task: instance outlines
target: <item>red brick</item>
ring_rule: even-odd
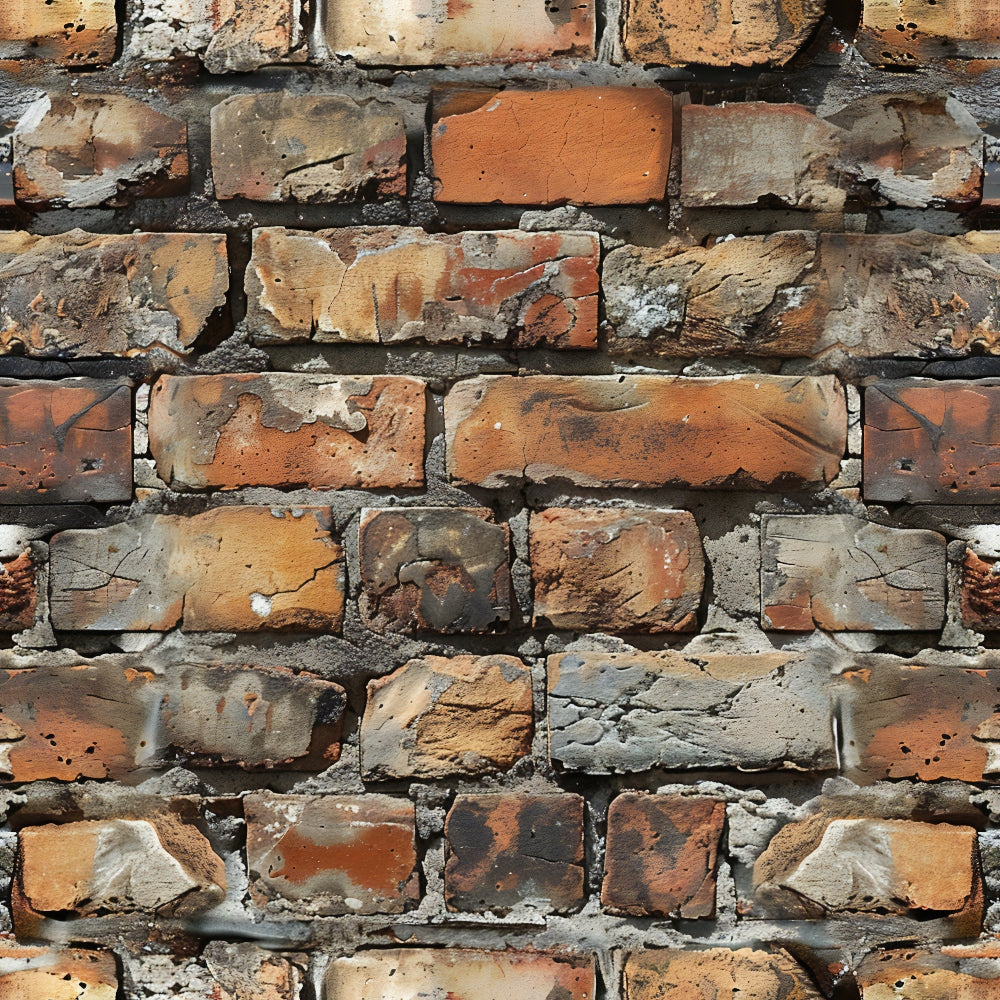
[[[994,503],[1000,490],[1000,386],[972,381],[935,382],[929,379],[910,379],[872,384],[865,392],[864,427],[864,493],[866,500],[964,504]]]
[[[531,515],[529,541],[534,594],[534,625],[564,629],[656,633],[694,630],[704,582],[704,558],[699,530],[689,512],[610,508],[586,509],[551,508]]]
[[[12,558],[0,558],[0,632],[15,632],[30,628],[34,624],[39,601],[39,574],[38,553],[31,546]]]
[[[114,0],[58,0],[52,3],[12,2],[0,5],[0,59],[37,58],[64,66],[78,68],[106,65],[114,59],[117,37],[117,27]]]
[[[998,955],[990,940],[981,944],[944,946],[939,952],[917,947],[871,952],[856,967],[856,980],[861,989],[862,1000],[998,1000],[1000,996],[1000,977],[996,976]],[[960,958],[974,961],[960,962]]]
[[[447,857],[444,875],[444,893],[450,911],[485,911],[506,912],[522,903],[533,909],[567,912],[584,903],[583,834],[584,800],[578,795],[488,794],[457,796],[447,816],[445,830]]]
[[[626,792],[614,798],[608,811],[605,874],[601,895],[602,907],[613,912],[635,916],[671,916],[689,919],[709,918],[715,916],[717,855],[725,817],[724,802],[707,798]]]
[[[360,64],[389,65],[466,65],[491,62],[514,63],[569,56],[585,58],[594,54],[595,20],[594,0],[575,0],[565,8],[554,9],[543,0],[513,0],[499,8],[492,0],[464,0],[460,12],[446,16],[428,15],[428,8],[416,0],[326,0],[326,39],[335,53],[354,57]]]
[[[504,655],[473,656],[463,655],[451,657],[427,656],[412,660],[389,675],[369,682],[366,706],[360,729],[361,770],[366,779],[415,778],[422,780],[466,774],[475,775],[505,770],[532,751],[533,707],[530,671],[518,658]]]
[[[335,958],[329,967],[325,980],[325,1000],[382,1000],[387,997],[446,997],[450,1000],[509,1000],[513,997],[534,998],[547,997],[560,1000],[591,1000],[595,996],[596,978],[592,957],[516,951],[493,952],[467,949],[410,949],[359,950],[353,956]]]
[[[187,631],[253,631],[261,629],[337,630],[342,620],[344,596],[342,548],[330,537],[330,508],[222,507],[189,517],[170,515],[145,515],[107,528],[70,530],[55,534],[50,543],[52,622],[57,629],[104,631],[165,631],[178,626]]]
[[[268,373],[159,378],[152,390],[149,413],[149,443],[160,476],[175,489],[230,489],[258,485],[318,489],[418,487],[424,483],[425,383],[399,376],[341,377]]]
[[[6,1000],[93,1000],[115,1000],[118,996],[118,972],[114,954],[109,951],[69,948],[49,948],[16,944],[12,941],[0,940],[0,995]]]
[[[244,799],[247,824],[247,856],[251,879],[250,891],[255,903],[319,914],[376,913],[400,913],[416,902],[420,892],[415,839],[415,812],[412,802],[380,795],[347,796],[283,795],[252,793]]]
[[[341,202],[367,197],[382,198],[406,195],[406,139],[400,111],[393,105],[373,100],[363,104],[341,95],[314,96],[273,92],[257,94],[236,94],[211,109],[212,172],[217,199],[241,197],[257,201]]]
[[[431,141],[436,201],[452,203],[554,205],[570,202],[583,205],[644,203],[664,199],[671,152],[672,101],[669,95],[655,88],[578,88],[566,90],[532,92],[511,90],[461,94],[436,105]]]
[[[132,499],[132,412],[130,388],[120,383],[85,379],[69,379],[52,382],[37,380],[19,381],[0,379],[0,432],[2,436],[3,460],[0,464],[0,501],[6,504],[57,502],[112,502]]]
[[[394,343],[417,340],[433,343],[502,343],[517,347],[590,348],[597,347],[599,240],[593,233],[466,232],[459,235],[432,234],[410,227],[360,227],[309,232],[271,228],[255,230],[251,262],[246,275],[249,323],[258,344],[297,341]]]
[[[993,631],[1000,630],[1000,570],[997,559],[982,557],[972,550],[967,550],[961,572],[960,597],[963,624],[970,628],[985,631]]]
[[[826,484],[836,476],[846,446],[847,416],[843,390],[833,378],[750,376],[719,378],[625,375],[617,376],[486,376],[459,382],[445,397],[445,413],[448,471],[454,480],[493,488],[511,483],[568,480],[579,486],[754,488]]]
[[[359,538],[361,580],[360,611],[364,625],[377,631],[460,633],[481,633],[503,628],[510,618],[509,526],[494,524],[492,513],[484,508],[449,508],[413,507],[362,511]]]

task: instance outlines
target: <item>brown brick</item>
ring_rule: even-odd
[[[423,381],[393,376],[368,377],[265,373],[160,378],[152,389],[149,412],[149,442],[159,475],[175,490],[228,489],[258,485],[319,489],[416,487],[423,484],[426,395]]]
[[[639,772],[654,769],[725,768],[747,770],[793,769],[815,771],[835,769],[838,761],[833,732],[828,663],[821,656],[784,652],[750,654],[664,650],[632,653],[578,652],[552,655],[548,659],[548,698],[549,750],[553,761],[565,768],[593,774]]]
[[[277,795],[270,793],[252,793],[244,799],[247,824],[247,849],[251,896],[258,905],[274,904],[317,914],[344,914],[401,913],[420,897],[415,840],[415,810],[410,801],[372,794],[360,796]]]
[[[809,919],[851,913],[904,914],[926,918],[946,918],[959,936],[978,936],[984,900],[976,831],[970,827],[897,820],[818,817],[784,825],[755,863],[753,879],[757,901],[767,915],[791,919]]]
[[[212,171],[217,199],[241,197],[257,201],[335,202],[401,196],[406,194],[406,140],[400,110],[387,102],[372,101],[362,104],[342,95],[301,96],[278,92],[234,95],[213,107],[211,115]]]
[[[0,379],[0,425],[3,442],[3,459],[0,463],[0,502],[10,504],[129,501],[132,494],[132,412],[130,388],[118,382],[80,378],[53,381]]]
[[[431,141],[436,201],[452,203],[539,205],[577,204],[586,205],[642,203],[664,199],[671,151],[672,101],[669,95],[656,88],[577,88],[568,90],[530,92],[513,90],[460,94],[436,106]]]
[[[225,865],[195,826],[166,813],[155,821],[123,819],[93,820],[29,827],[19,831],[17,881],[14,894],[14,920],[20,935],[42,917],[89,916],[140,911],[178,917],[191,915],[218,904],[224,898],[226,886]]]
[[[864,493],[866,500],[970,504],[995,502],[1000,486],[1000,419],[1000,386],[971,381],[936,382],[929,379],[907,379],[870,385],[865,393],[864,428]]]
[[[253,631],[261,629],[339,630],[343,611],[343,560],[341,547],[330,538],[330,508],[222,507],[193,516],[145,515],[108,528],[71,530],[54,535],[50,544],[52,621],[57,629],[104,631],[165,631],[178,626],[187,631]]]
[[[0,558],[0,632],[15,632],[30,628],[35,623],[39,600],[39,567],[36,553],[30,546],[12,558]]]
[[[436,949],[409,948],[360,951],[349,957],[334,958],[325,977],[325,1000],[379,1000],[392,996],[446,997],[450,1000],[508,1000],[512,997],[549,997],[561,1000],[591,1000],[595,996],[596,978],[592,956],[560,955],[543,952],[491,952],[458,948]]]
[[[995,352],[1000,320],[994,292],[1000,275],[993,263],[995,246],[991,237],[948,237],[919,232],[904,234],[845,234],[794,231],[724,240],[710,247],[671,245],[657,248],[625,247],[612,251],[602,263],[602,284],[611,331],[610,352],[679,357],[737,354],[777,357],[859,356],[954,357],[956,353]],[[909,276],[920,273],[919,283]]]
[[[50,948],[21,945],[3,939],[0,943],[0,995],[6,1000],[93,1000],[115,1000],[118,996],[118,977],[115,956],[109,951],[69,948]]]
[[[707,106],[689,105],[682,110],[683,144],[681,202],[691,207],[746,206],[776,202],[789,208],[842,212],[846,199],[923,208],[930,205],[960,207],[976,203],[981,195],[983,172],[983,135],[972,115],[953,98],[899,93],[863,98],[822,119],[801,105],[754,102]]]
[[[204,947],[200,956],[211,976],[211,1000],[300,1000],[304,970],[285,957],[251,943],[213,940]],[[304,964],[304,956],[294,956]],[[141,984],[143,979],[136,977]]]
[[[432,343],[501,343],[516,347],[589,348],[597,347],[599,242],[595,233],[466,232],[458,235],[431,234],[409,227],[359,227],[307,232],[273,228],[255,230],[252,259],[246,273],[249,325],[258,344],[294,341],[395,343],[416,340]]]
[[[557,57],[588,57],[594,54],[595,28],[594,0],[579,0],[558,9],[542,0],[512,0],[501,8],[491,0],[464,0],[460,13],[430,14],[425,6],[412,0],[326,0],[326,39],[335,53],[354,57],[360,64],[389,65],[463,65],[494,62],[530,62]]]
[[[694,630],[704,582],[704,557],[699,530],[690,512],[611,508],[585,509],[552,508],[531,515],[529,533],[530,556],[534,591],[534,625],[581,631],[634,632],[657,633]]]
[[[1000,43],[995,26],[1000,10],[998,0],[959,0],[946,4],[934,5],[922,0],[864,0],[862,23],[856,41],[859,50],[869,62],[881,66],[915,68],[939,59],[969,58],[994,59],[1000,56]]]
[[[75,68],[106,65],[114,59],[117,39],[117,27],[114,0],[55,0],[51,3],[12,2],[0,5],[0,60],[36,58]]]
[[[627,792],[616,797],[609,808],[605,870],[601,899],[604,909],[617,913],[635,916],[670,916],[688,919],[709,918],[715,916],[717,855],[725,817],[725,803],[709,798]]]
[[[966,552],[961,572],[960,597],[963,624],[970,628],[985,631],[1000,631],[1000,571],[997,567],[999,560],[992,558],[983,558],[969,548]]]
[[[473,656],[463,655],[454,657],[426,656],[411,661],[387,676],[369,682],[366,706],[360,729],[361,767],[365,779],[412,778],[423,780],[465,774],[481,774],[510,768],[517,760],[530,753],[533,724],[532,693],[530,671],[518,658],[504,655]]]
[[[944,624],[946,596],[946,540],[941,534],[921,529],[899,529],[863,521],[850,515],[776,515],[763,518],[761,587],[763,628],[806,632],[818,627],[830,631],[881,631],[938,629]]]
[[[225,304],[228,285],[228,268],[225,237],[211,234],[140,233],[125,235],[96,235],[74,230],[63,235],[39,236],[22,232],[0,233],[0,293],[4,314],[0,337],[0,355],[14,352],[36,357],[91,357],[103,354],[137,355],[158,346],[179,354],[186,354],[214,311]]]
[[[448,470],[454,480],[491,487],[515,483],[566,479],[579,486],[687,486],[706,488],[818,485],[834,479],[846,446],[846,404],[841,386],[832,378],[745,376],[722,378],[623,376],[486,376],[459,382],[445,397],[445,412]]]
[[[945,946],[939,953],[913,947],[903,949],[879,951],[867,955],[856,967],[856,980],[861,989],[862,1000],[998,1000],[1000,996],[1000,977],[996,976],[996,962],[980,963],[977,972],[964,970],[957,958],[978,958],[995,959],[999,957],[987,941],[983,946]]]
[[[306,673],[253,667],[197,664],[156,669],[130,657],[109,657],[73,666],[40,665],[0,671],[0,775],[15,782],[112,778],[121,779],[142,768],[165,767],[181,762],[194,766],[237,766],[250,769],[323,770],[338,759],[345,693],[337,684]]]
[[[418,507],[362,511],[359,540],[361,579],[360,611],[364,625],[377,631],[460,633],[482,633],[505,627],[510,618],[509,530],[506,524],[494,524],[492,513],[484,508],[444,508]]]
[[[302,12],[299,0],[141,0],[141,10],[132,25],[130,53],[139,59],[155,60],[200,57],[209,73],[246,72],[271,63],[303,61],[306,55],[301,19]]]
[[[506,912],[522,903],[534,909],[564,912],[580,907],[584,901],[583,836],[584,802],[579,795],[488,794],[457,796],[447,816],[445,827],[447,859],[444,875],[444,893],[450,911],[485,911]]]
[[[714,948],[686,951],[669,949],[640,951],[629,956],[625,964],[624,979],[624,1000],[693,1000],[697,997],[739,996],[751,1000],[820,1000],[823,995],[815,988],[809,975],[786,951],[769,952],[744,948],[738,949]]]
[[[46,112],[28,123],[21,121],[13,136],[13,178],[17,202],[30,207],[58,207],[123,206],[136,197],[160,197],[184,193],[188,185],[187,127],[184,123],[141,102],[115,95],[45,98]]]
[[[913,778],[926,782],[946,778],[970,782],[987,780],[1000,770],[1000,718],[994,710],[1000,702],[1000,670],[981,667],[962,669],[955,665],[936,666],[887,660],[869,663],[844,673],[845,690],[841,696],[843,729],[845,737],[844,768],[856,781]]]

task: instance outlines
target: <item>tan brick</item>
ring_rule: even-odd
[[[3,939],[0,943],[0,995],[6,1000],[93,1000],[115,1000],[118,996],[118,977],[115,956],[109,951],[69,948],[50,948],[21,945]]]
[[[0,59],[17,59],[36,58],[75,68],[108,65],[114,58],[117,39],[117,27],[114,0],[53,0],[49,3],[13,2],[0,5]]]
[[[987,941],[984,945],[946,946],[939,952],[914,947],[871,952],[857,966],[855,975],[863,1000],[998,1000],[1000,996],[1000,978],[997,974],[996,952]],[[981,959],[988,960],[976,962],[976,972],[964,970],[958,958]]]
[[[247,270],[248,323],[258,344],[294,341],[394,343],[419,339],[431,343],[504,343],[515,347],[590,348],[597,347],[599,241],[593,233],[466,232],[458,235],[432,234],[410,227],[358,227],[309,232],[272,228],[255,230],[251,262]]]
[[[997,351],[1000,323],[994,290],[999,280],[991,238],[948,237],[919,232],[896,235],[792,231],[724,240],[710,247],[673,245],[657,248],[625,247],[612,251],[603,261],[602,276],[612,353],[680,357],[743,354],[772,357],[881,356],[921,357]]]
[[[978,936],[982,917],[983,891],[976,831],[970,827],[899,820],[818,817],[784,825],[755,863],[753,881],[757,900],[765,914],[790,919],[809,919],[850,913],[893,914],[946,918],[957,936]]]
[[[217,199],[241,197],[257,201],[335,202],[401,196],[406,194],[406,141],[400,109],[386,102],[372,101],[362,104],[342,95],[304,96],[275,92],[235,95],[214,106],[211,113],[212,171]]]
[[[762,522],[761,619],[763,628],[805,632],[817,628],[833,631],[882,631],[938,629],[944,624],[947,594],[945,536],[922,529],[901,529],[870,523],[848,515],[767,515]]]
[[[211,976],[211,1000],[300,1000],[304,970],[288,958],[251,943],[214,940],[207,943],[200,955]],[[292,956],[304,965],[304,955]],[[136,977],[138,982],[143,983],[142,977]]]
[[[418,0],[326,0],[326,39],[336,54],[352,56],[362,64],[389,65],[462,65],[495,62],[531,62],[557,57],[589,57],[595,52],[595,0],[579,0],[557,7],[542,0],[510,0],[500,8],[491,0],[464,0],[460,13],[429,8]]]
[[[658,633],[695,630],[704,581],[704,557],[699,531],[692,515],[685,511],[673,511],[611,508],[585,509],[552,508],[530,515],[529,542],[534,594],[534,625],[563,629]]]
[[[349,957],[334,958],[325,977],[325,1000],[378,1000],[390,996],[446,996],[451,1000],[508,1000],[512,997],[557,997],[561,1000],[592,1000],[595,994],[596,980],[592,957],[559,955],[543,952],[491,952],[467,949],[429,949],[412,948],[360,951]]]
[[[913,778],[926,782],[945,778],[971,782],[987,781],[1000,770],[1000,715],[994,709],[1000,702],[1000,670],[984,666],[962,669],[955,665],[937,666],[887,660],[863,664],[844,674],[844,691],[841,696],[845,771],[856,780],[867,781]]]
[[[593,774],[642,772],[652,769],[725,768],[747,770],[793,769],[815,771],[835,769],[838,761],[833,729],[828,665],[821,656],[783,652],[752,654],[663,650],[631,653],[579,652],[552,655],[548,659],[548,698],[549,748],[552,761],[566,768]]]
[[[134,197],[162,197],[184,193],[188,185],[187,127],[184,123],[141,102],[117,95],[83,95],[74,98],[58,96],[44,99],[45,115],[31,115],[31,122],[21,122],[13,135],[13,180],[17,202],[32,207],[126,206]]]
[[[226,888],[225,865],[195,826],[167,813],[154,821],[125,819],[93,820],[29,827],[19,831],[17,882],[14,895],[15,924],[21,934],[42,916],[91,916],[139,911],[177,917],[195,914],[222,902]]]
[[[508,525],[494,523],[492,513],[484,508],[398,508],[362,511],[359,535],[359,556],[361,576],[360,612],[364,625],[377,631],[460,633],[483,633],[506,627],[511,611]]]
[[[232,489],[257,485],[319,489],[420,487],[424,482],[426,384],[417,380],[394,376],[344,377],[268,373],[159,378],[151,392],[148,422],[150,446],[160,477],[176,490]]]
[[[835,478],[846,446],[846,406],[842,388],[833,378],[754,376],[711,378],[624,376],[486,376],[459,382],[444,398],[448,471],[454,480],[491,487],[514,483],[566,479],[579,486],[746,488],[822,484]]]
[[[156,669],[132,658],[112,656],[69,667],[42,665],[0,671],[0,776],[15,782],[114,778],[122,779],[142,768],[167,767],[181,761],[193,766],[237,766],[250,769],[323,770],[338,759],[345,692],[336,684],[307,673],[254,667],[197,664]]]
[[[510,768],[517,760],[530,753],[533,724],[531,677],[528,668],[517,658],[504,655],[473,656],[465,655],[453,657],[427,656],[413,660],[386,676],[369,682],[366,706],[360,729],[361,767],[365,779],[412,778],[423,780],[465,774],[483,774]]]
[[[187,631],[253,631],[261,629],[338,630],[341,624],[344,596],[342,548],[330,537],[330,508],[222,507],[189,517],[170,515],[145,515],[108,528],[69,530],[54,535],[50,544],[52,622],[57,629],[104,631],[165,631],[178,626]]]
[[[400,913],[416,902],[420,891],[415,840],[415,811],[411,801],[372,794],[357,796],[277,795],[270,793],[252,793],[244,799],[247,828],[247,856],[251,880],[250,895],[258,905],[272,904],[314,914]]]
[[[431,140],[436,201],[448,203],[554,205],[570,202],[583,205],[644,203],[664,199],[671,151],[672,101],[669,95],[656,88],[577,88],[565,90],[531,92],[511,90],[460,94],[436,104]]]
[[[93,235],[77,229],[63,235],[39,236],[22,232],[0,233],[0,300],[3,310],[0,332],[0,354],[22,353],[35,357],[91,357],[103,354],[140,355],[157,346],[179,354],[186,354],[214,311],[226,303],[228,268],[225,238],[215,234],[139,233],[124,235]]]
[[[868,61],[880,66],[916,68],[939,59],[960,58],[993,59],[1000,56],[1000,40],[995,25],[1000,12],[1000,4],[995,0],[959,0],[946,4],[934,4],[921,0],[864,0],[862,22],[856,41],[857,47]]]
[[[118,382],[80,378],[56,381],[0,379],[0,424],[3,434],[3,459],[0,463],[0,501],[6,504],[129,501],[132,494],[132,412],[130,388]]]
[[[457,796],[445,822],[447,858],[444,874],[444,893],[450,911],[483,911],[506,912],[522,903],[534,910],[565,912],[581,906],[584,901],[584,801],[579,795],[487,794]]]
[[[725,819],[725,803],[710,798],[626,792],[616,797],[609,808],[604,878],[601,897],[602,907],[612,912],[640,917],[667,916],[695,919],[714,917],[716,908],[716,872],[718,849]]]
[[[631,954],[625,963],[624,978],[624,1000],[691,1000],[700,996],[721,998],[730,994],[753,1000],[821,1000],[822,994],[815,988],[808,973],[784,949],[770,952],[745,948],[738,949],[715,948],[687,951],[670,949],[641,951]]]

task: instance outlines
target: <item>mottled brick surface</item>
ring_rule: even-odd
[[[115,54],[117,29],[114,0],[53,0],[52,3],[8,3],[0,12],[0,59],[40,59],[70,68],[85,68],[104,65],[111,62]]]
[[[48,1000],[115,1000],[118,996],[118,973],[114,954],[110,951],[73,948],[49,948],[16,944],[5,940],[0,943],[0,994],[7,1000],[39,1000],[44,997]]]

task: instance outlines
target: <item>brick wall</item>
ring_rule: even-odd
[[[7,0],[0,16],[0,1000],[509,1000],[1000,1000],[1000,320],[1000,35],[996,0],[507,0]]]

